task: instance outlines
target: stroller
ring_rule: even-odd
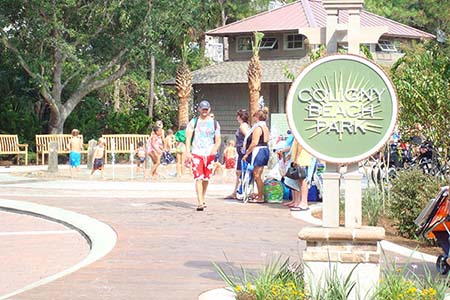
[[[419,227],[418,234],[428,239],[435,238],[442,249],[444,253],[437,258],[436,265],[436,271],[443,275],[447,274],[450,270],[450,266],[447,262],[447,260],[450,256],[450,207],[449,186],[444,187],[443,186],[437,196],[429,202],[416,219],[415,224]]]

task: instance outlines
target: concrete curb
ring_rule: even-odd
[[[236,294],[228,288],[217,288],[219,289],[215,289],[207,291],[203,293],[199,296],[198,300],[235,300]]]
[[[74,272],[98,260],[110,252],[115,246],[117,239],[117,235],[113,229],[106,224],[87,216],[59,208],[32,203],[28,202],[0,199],[0,209],[13,212],[26,214],[47,219],[64,224],[77,230],[84,236],[89,244],[91,249],[87,257],[73,266],[67,269],[28,285],[20,289],[6,295],[0,295],[0,300],[9,298],[23,292],[48,283]]]

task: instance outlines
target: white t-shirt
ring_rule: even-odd
[[[191,149],[192,153],[197,155],[204,156],[209,156],[215,144],[214,136],[220,136],[220,126],[218,122],[213,119],[209,118],[203,120],[196,117],[190,121],[187,127],[187,130],[192,131],[194,136]],[[195,125],[196,118],[198,123]],[[215,121],[216,123],[216,129],[215,126]]]

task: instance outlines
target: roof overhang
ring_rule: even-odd
[[[207,84],[233,84],[248,83],[247,72],[249,61],[247,60],[240,60],[238,61],[228,61],[211,65],[192,72],[192,85]],[[302,58],[277,59],[265,60],[260,60],[262,72],[262,83],[291,83],[292,81],[287,74],[291,74],[297,76],[300,72],[309,62],[309,57],[304,57]],[[175,78],[164,82],[163,85],[175,85]]]

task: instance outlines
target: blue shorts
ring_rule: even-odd
[[[263,166],[267,166],[270,156],[269,148],[266,146],[256,146],[247,160],[249,162],[255,167]]]
[[[75,151],[71,151],[69,154],[69,163],[71,167],[79,167],[80,165],[81,157],[81,153]]]
[[[238,171],[242,171],[242,167],[241,162],[244,155],[239,152],[238,151],[238,155],[236,165],[236,170]]]

